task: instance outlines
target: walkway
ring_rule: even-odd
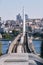
[[[34,54],[29,53],[31,54],[25,53],[10,53],[12,54],[7,54],[2,56],[1,58],[0,56],[0,65],[39,65],[39,63],[42,65],[43,63],[43,59],[42,59]]]

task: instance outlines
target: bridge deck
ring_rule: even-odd
[[[31,52],[29,55],[28,53],[11,53],[11,54],[6,54],[6,55],[4,55],[2,57],[0,57],[0,65],[39,65],[37,63],[40,63],[43,64],[43,59],[40,58],[40,57],[37,56],[38,55],[32,54]],[[36,62],[38,62],[36,63]]]

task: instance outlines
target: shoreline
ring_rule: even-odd
[[[0,41],[13,41],[15,39],[0,39]],[[38,38],[32,38],[32,40],[34,40],[39,41],[37,40],[43,41],[43,39],[36,37]]]

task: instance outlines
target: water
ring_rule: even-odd
[[[4,41],[6,40],[2,40],[0,41],[2,44],[2,52],[4,55],[7,51],[9,46],[9,40]]]
[[[41,45],[42,41],[40,40],[33,40],[34,47],[37,53],[40,54],[41,52]]]
[[[43,65],[43,63],[36,61],[34,61],[38,64],[36,65]]]
[[[6,53],[9,46],[9,40],[5,41],[5,40],[2,41],[1,39],[2,47],[2,52],[3,54]],[[40,53],[41,42],[43,41],[39,40],[33,40],[33,42],[35,49],[37,53]]]

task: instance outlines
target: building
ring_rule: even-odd
[[[26,22],[29,20],[28,16],[29,15],[25,14],[25,18]]]
[[[1,22],[1,18],[0,16],[0,20]]]
[[[20,14],[20,12],[16,17],[17,22],[21,23],[22,22],[23,22],[22,18]]]

